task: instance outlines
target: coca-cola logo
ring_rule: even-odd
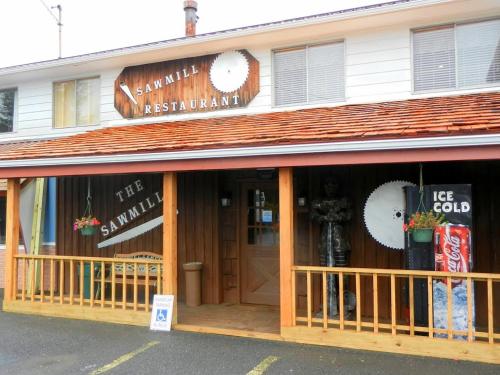
[[[448,259],[448,268],[450,272],[467,272],[467,263],[460,249],[460,242],[461,240],[459,236],[455,236],[448,234],[445,235],[445,241],[450,245],[444,247],[444,252]]]

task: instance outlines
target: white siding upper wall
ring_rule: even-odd
[[[101,101],[100,126],[84,127],[65,129],[52,129],[52,93],[53,81],[42,80],[18,85],[18,106],[16,130],[10,134],[0,134],[0,140],[73,133],[95,129],[102,126],[111,126],[132,123],[178,120],[199,117],[223,116],[274,111],[291,110],[299,107],[281,107],[277,108],[272,106],[272,49],[265,49],[248,51],[260,62],[260,92],[246,108],[204,113],[182,114],[135,120],[124,120],[114,107],[114,82],[121,69],[88,73],[87,77],[99,75],[101,80]],[[361,31],[343,36],[345,41],[346,67],[346,101],[341,103],[332,103],[332,105],[341,105],[347,103],[375,102],[406,99],[419,96],[412,94],[411,41],[411,32],[409,27],[400,26],[381,29]],[[61,77],[61,80],[86,77]],[[332,40],[339,40],[337,34]]]
[[[411,77],[411,64],[410,33],[409,29],[388,29],[357,34],[346,37],[346,101],[353,102],[378,101],[406,98],[410,95],[412,86]]]

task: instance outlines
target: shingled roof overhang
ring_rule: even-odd
[[[485,93],[367,104],[348,105],[238,116],[208,118],[143,125],[113,127],[91,131],[77,135],[39,142],[3,152],[0,156],[0,177],[22,177],[88,174],[123,173],[218,169],[344,164],[358,164],[450,160],[479,160],[500,158],[500,92]]]

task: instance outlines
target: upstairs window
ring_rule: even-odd
[[[0,133],[12,132],[14,126],[15,106],[17,89],[5,89],[0,91]]]
[[[443,26],[416,30],[413,33],[413,57],[414,79],[414,91],[439,90],[476,87],[498,84],[500,80],[500,19],[486,21]]]
[[[99,78],[90,78],[86,79],[81,79],[54,83],[54,128],[63,128],[79,126],[95,125],[99,123],[100,91],[100,82]]]
[[[274,92],[274,104],[278,106],[287,105],[297,105],[322,102],[330,102],[343,101],[345,97],[344,60],[344,42],[336,42],[327,44],[306,46],[297,48],[275,51],[273,58]]]

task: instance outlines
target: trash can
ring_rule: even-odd
[[[85,299],[90,299],[91,279],[91,263],[86,262],[84,263],[83,272],[83,294]],[[94,264],[94,276],[100,269],[100,264]],[[80,276],[80,266],[78,263],[78,276]],[[96,290],[96,285],[95,284],[94,289],[94,293]],[[97,284],[96,280],[94,283]]]
[[[201,262],[192,262],[183,264],[183,268],[185,272],[186,286],[186,305],[194,307],[201,305],[201,272],[203,265]]]

